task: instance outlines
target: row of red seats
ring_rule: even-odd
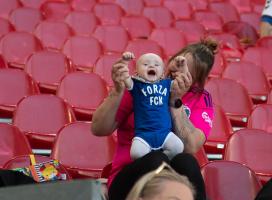
[[[203,149],[195,156],[200,163],[203,176],[205,181],[207,194],[211,198],[216,200],[239,199],[249,200],[254,198],[264,183],[272,177],[272,171],[271,167],[272,161],[270,156],[272,135],[257,129],[244,129],[234,133],[231,137],[227,144],[224,160],[220,161],[213,161],[209,162]],[[66,173],[69,178],[85,178],[89,177],[94,178],[107,177],[109,171],[111,167],[110,162],[112,158],[115,146],[114,138],[110,137],[96,137],[89,133],[91,124],[86,122],[75,122],[66,125],[60,129],[56,138],[50,158],[37,155],[36,158],[39,162],[53,158],[60,161],[62,168],[62,172]],[[31,149],[25,136],[15,126],[1,123],[0,125],[1,143],[0,147],[1,161],[1,168],[10,169],[28,166],[30,162],[28,154],[32,153]],[[236,189],[239,185],[239,190]]]

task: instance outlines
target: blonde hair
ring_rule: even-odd
[[[195,191],[193,185],[189,182],[188,178],[179,174],[173,170],[170,166],[166,164],[162,164],[158,169],[150,172],[146,174],[138,180],[131,190],[127,196],[126,200],[139,200],[139,198],[144,197],[152,197],[160,192],[162,188],[161,189],[162,185],[165,181],[174,181],[182,184],[188,187],[191,191],[194,197],[195,195]],[[163,167],[167,166],[167,168]]]

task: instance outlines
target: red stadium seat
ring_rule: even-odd
[[[31,163],[29,155],[23,155],[19,156],[16,156],[6,162],[3,167],[5,169],[9,169],[11,170],[17,168],[29,167],[30,163]],[[37,165],[39,163],[46,162],[51,160],[53,159],[47,156],[37,155],[35,155],[34,154]],[[59,164],[59,169],[58,169],[61,174],[65,174],[66,176],[66,180],[68,180],[72,179],[71,176],[65,167],[60,163]]]
[[[7,64],[5,60],[0,53],[0,69],[5,68],[7,68]]]
[[[1,18],[0,19],[0,38],[6,34],[12,31],[14,31],[14,28],[8,20]]]
[[[247,90],[249,94],[253,100],[253,102],[259,103],[263,102],[264,104],[267,100],[267,94],[268,96],[270,86],[268,81],[262,69],[258,66],[250,62],[245,61],[241,61],[239,62],[229,62],[222,76],[223,78],[227,78],[235,80],[243,85]]]
[[[225,154],[224,159],[226,160],[235,161],[248,166],[257,174],[260,180],[264,183],[272,177],[272,159],[271,154],[272,148],[271,144],[272,140],[272,135],[264,131],[257,129],[242,129],[235,132],[231,137],[228,142],[225,150]],[[238,175],[235,179],[237,180]]]
[[[62,52],[70,59],[71,59],[74,65],[77,69],[82,70],[91,71],[96,61],[102,53],[102,49],[101,45],[98,40],[93,37],[74,36],[70,38],[65,42]]]
[[[26,62],[28,57],[33,53],[40,50],[42,48],[40,42],[32,34],[24,32],[11,32],[7,34],[0,40],[0,52],[10,67],[20,68],[23,69]]]
[[[24,31],[32,33],[34,30],[36,25],[43,19],[42,14],[38,9],[23,7],[15,9],[10,13],[9,19],[11,23],[12,23],[16,30],[17,31]]]
[[[0,69],[0,115],[1,117],[5,117],[12,118],[13,114],[13,112],[16,108],[18,102],[24,97],[29,95],[38,94],[39,90],[37,85],[24,71],[17,69]]]
[[[250,200],[254,199],[258,192],[262,188],[261,184],[256,175],[251,169],[243,165],[236,162],[226,161],[213,161],[202,167],[201,171],[203,176],[206,188],[206,192],[208,197],[213,200],[231,200],[229,199],[236,200],[240,199],[246,200]]]
[[[209,161],[205,151],[204,148],[202,148],[194,155],[197,160],[200,167],[208,163]]]
[[[194,19],[198,22],[204,26],[207,32],[222,32],[222,28],[223,22],[221,16],[214,12],[210,11],[198,11],[194,12]]]
[[[204,145],[205,150],[207,153],[214,154],[223,154],[223,153],[226,143],[230,137],[232,133],[232,127],[230,121],[220,106],[214,105],[215,114],[214,115],[213,125],[210,133]]]
[[[60,52],[55,52],[46,50],[42,50],[44,51],[37,52],[31,55],[28,60],[25,67],[25,70],[39,85],[41,92],[50,92],[55,93],[56,90],[59,84],[62,77],[66,74],[70,72],[74,71],[71,63],[65,55]]]
[[[166,56],[169,57],[175,54],[182,48],[186,46],[187,42],[187,41],[184,34],[177,29],[175,28],[161,28],[159,29],[153,29],[153,31],[150,36],[149,39],[156,41],[163,49]]]
[[[240,13],[240,18],[242,22],[245,22],[249,24],[253,27],[254,27],[257,33],[259,32],[260,22],[260,14],[259,14],[252,12],[248,12],[244,13]]]
[[[96,2],[96,0],[71,0],[71,3],[70,3],[72,7],[75,11],[91,11],[93,8]]]
[[[98,137],[93,135],[90,131],[91,127],[91,123],[83,122],[76,122],[68,125],[64,127],[60,130],[55,142],[54,145],[51,156],[55,159],[59,160],[69,171],[73,178],[100,178],[104,167],[112,160],[115,149],[115,144],[111,136],[107,137]]]
[[[249,117],[248,124],[247,128],[253,128],[262,130],[272,133],[272,104],[259,104],[253,109]]]
[[[40,39],[42,43],[44,48],[60,50],[63,46],[65,42],[73,33],[71,29],[67,24],[63,22],[51,21],[46,20],[39,23],[34,32],[35,35]]]
[[[76,35],[87,36],[91,36],[96,27],[98,23],[98,21],[96,17],[93,13],[90,12],[74,11],[72,12],[71,12],[67,15],[65,20],[67,24],[71,27]]]
[[[148,38],[150,35],[152,31],[153,26],[151,22],[146,17],[142,16],[124,16],[123,18],[122,16],[121,22],[122,26],[127,30],[129,34],[132,39],[141,38]]]
[[[239,13],[250,12],[252,12],[252,8],[253,9],[251,4],[251,0],[230,0],[230,4],[231,2],[236,8]]]
[[[189,0],[188,2],[190,3],[194,11],[201,10],[206,10],[208,9],[209,1],[207,0]]]
[[[209,74],[209,77],[213,77],[217,78],[221,77],[224,70],[226,66],[226,61],[224,57],[222,52],[221,51],[217,51],[219,52],[215,55],[215,58],[213,66]]]
[[[213,98],[213,102],[217,105],[220,105],[231,121],[232,125],[245,126],[246,126],[247,121],[253,107],[253,104],[251,99],[248,94],[247,90],[239,83],[233,80],[229,79],[223,79],[213,78],[215,79],[210,79],[205,86],[205,87],[211,94]]]
[[[34,8],[39,9],[41,6],[46,0],[20,0],[21,4],[25,7]]]
[[[144,0],[145,6],[158,6],[162,5],[162,1],[164,0]]]
[[[133,52],[136,58],[140,58],[138,57],[145,53],[153,53],[157,54],[162,57],[165,55],[163,55],[163,51],[162,49],[157,42],[151,40],[137,39],[135,40],[133,40],[129,41],[129,42],[126,49],[128,51]]]
[[[240,21],[240,17],[237,10],[230,2],[226,1],[222,2],[214,2],[210,3],[209,8],[210,10],[215,12],[219,14],[222,18],[224,23],[226,23],[232,21]]]
[[[94,32],[93,36],[95,36],[101,43],[103,47],[105,52],[124,52],[125,49],[127,45],[129,38],[127,31],[122,26],[118,25],[104,25],[100,26],[97,26],[97,27]]]
[[[27,135],[30,142],[32,148],[49,149],[51,148],[54,140],[60,128],[69,123],[75,121],[75,117],[73,112],[71,108],[60,98],[54,95],[44,94],[39,95],[35,95],[29,96],[23,99],[18,103],[17,108],[14,114],[13,120],[13,124],[19,128],[21,132]]]
[[[95,15],[98,17],[102,24],[103,25],[116,25],[120,24],[121,17],[124,15],[122,8],[117,4],[109,3],[96,3],[93,10]]]
[[[204,36],[206,33],[204,26],[200,24],[200,23],[193,20],[177,20],[175,23],[175,27],[185,34],[187,39],[188,43],[196,42],[200,40],[200,38],[204,37]]]
[[[242,60],[251,62],[261,67],[265,73],[268,79],[268,80],[272,81],[272,77],[271,58],[271,49],[263,47],[251,47],[253,48],[248,48],[244,53]]]
[[[20,5],[18,1],[16,0],[0,0],[0,17],[3,18],[8,19],[9,17],[9,13],[14,9],[18,8]]]
[[[268,95],[267,103],[270,104],[272,104],[272,89],[271,89]]]
[[[66,16],[70,11],[71,13],[71,7],[69,3],[64,1],[52,0],[54,1],[46,1],[42,4],[41,9],[46,19],[57,20],[64,20]]]
[[[265,36],[267,37],[262,37],[257,40],[256,46],[269,48],[272,49],[272,36]]]
[[[142,11],[144,7],[144,3],[143,0],[136,0],[138,1],[132,0],[115,0],[116,4],[120,5],[126,13],[126,15],[136,16],[140,16],[142,15]]]
[[[94,73],[74,72],[75,73],[70,73],[65,76],[62,80],[57,90],[57,96],[62,98],[71,105],[76,115],[77,119],[87,120],[90,121],[93,113],[96,109],[102,102],[108,94],[106,83],[100,76]]]
[[[176,20],[183,19],[191,19],[192,17],[193,12],[192,7],[190,3],[186,1],[174,0],[164,0],[163,2],[164,6],[170,10],[173,14]]]
[[[160,6],[153,6],[151,7],[145,7],[143,11],[143,15],[149,19],[154,24],[156,28],[167,28],[171,27],[172,24],[174,20],[174,18],[172,14],[166,7]]]
[[[0,123],[0,138],[1,136],[0,145],[0,168],[3,168],[4,164],[9,160],[15,156],[17,156],[27,154],[31,154],[32,150],[29,144],[27,139],[24,134],[20,132],[18,128],[12,125],[5,123]]]

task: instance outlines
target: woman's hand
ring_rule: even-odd
[[[170,70],[169,73],[171,73],[171,77],[175,79],[174,80],[172,87],[171,98],[179,98],[183,96],[190,88],[192,84],[192,77],[190,72],[189,71],[187,63],[186,58],[182,56],[177,56],[174,60],[175,66],[169,69]]]

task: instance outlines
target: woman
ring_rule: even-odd
[[[164,163],[155,170],[150,172],[141,177],[135,184],[132,189],[127,196],[126,200],[146,200],[166,199],[189,200],[193,200],[195,192],[192,185],[185,176],[182,176],[176,173],[168,164]]]
[[[128,192],[136,181],[144,174],[158,167],[163,161],[169,163],[178,173],[186,175],[193,184],[196,189],[196,199],[205,199],[205,186],[196,159],[191,155],[198,151],[203,145],[208,135],[212,125],[213,114],[213,110],[211,98],[208,92],[204,90],[204,86],[205,82],[214,62],[214,56],[217,48],[217,44],[210,40],[204,40],[197,43],[189,45],[183,49],[171,58],[168,63],[168,70],[167,75],[176,79],[178,84],[173,85],[174,94],[172,98],[181,98],[183,103],[170,108],[174,128],[173,132],[184,142],[184,153],[179,154],[170,161],[167,157],[160,152],[152,152],[141,158],[131,163],[130,152],[131,141],[134,135],[134,125],[132,99],[129,93],[125,88],[123,81],[127,78],[128,68],[128,63],[121,60],[115,63],[112,69],[112,78],[114,82],[114,88],[109,95],[94,113],[92,120],[92,132],[98,136],[107,136],[117,129],[118,144],[116,153],[112,163],[112,167],[111,174],[108,181],[109,189],[109,199],[124,200]],[[185,57],[185,60],[180,58]]]

